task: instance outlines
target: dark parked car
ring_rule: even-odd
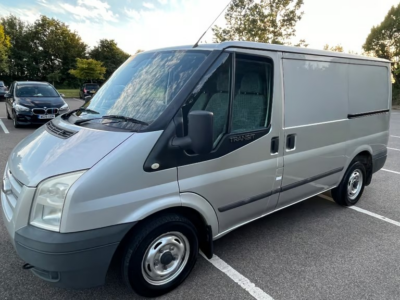
[[[14,123],[14,127],[20,127],[21,125],[38,124],[43,124],[59,115],[69,111],[68,105],[54,87],[50,83],[44,82],[32,82],[27,81],[23,82],[13,82],[10,87],[9,92],[5,95],[6,99],[6,110],[8,119],[13,119]]]
[[[85,83],[81,86],[80,91],[80,98],[83,99],[87,96],[92,96],[98,91],[100,87],[99,84],[95,83]]]
[[[2,80],[1,82],[0,80],[0,99],[6,98],[4,96],[7,92],[7,88]]]

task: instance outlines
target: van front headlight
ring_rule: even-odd
[[[60,226],[64,204],[68,191],[73,184],[75,182],[83,175],[85,171],[81,171],[73,173],[66,174],[48,179],[40,183],[35,194],[30,219],[30,224],[34,226],[53,231],[60,231]]]

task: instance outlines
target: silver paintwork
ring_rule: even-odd
[[[197,194],[193,193],[188,193],[182,192],[181,194],[180,192],[181,206],[193,209],[198,212],[202,216],[205,223],[211,226],[213,235],[217,234],[220,230],[219,229],[219,224],[217,214],[212,205],[204,198]]]
[[[145,280],[152,285],[163,285],[175,279],[182,272],[188,261],[190,253],[190,245],[187,238],[181,232],[169,232],[156,238],[147,249],[142,261],[142,273]],[[162,259],[166,256],[169,256],[173,260],[168,263],[164,264]]]
[[[286,56],[294,56],[298,54],[303,55],[314,55],[321,59],[326,58],[333,58],[348,59],[348,61],[352,62],[356,60],[358,64],[359,63],[363,63],[365,61],[366,63],[373,62],[382,62],[387,64],[391,61],[384,59],[343,53],[320,50],[313,49],[309,48],[305,48],[286,46],[275,44],[260,43],[243,41],[230,41],[217,44],[199,44],[197,48],[208,50],[223,50],[228,48],[231,49],[238,49],[243,48],[258,49],[262,51],[271,51],[275,52],[282,53]],[[189,50],[193,49],[193,45],[184,45],[186,46],[171,47],[153,50],[151,51],[170,50]]]
[[[229,229],[219,233],[218,235],[214,236],[214,240],[220,239],[221,238],[230,232],[236,229],[249,223],[257,220],[273,213],[288,207],[296,204],[325,192],[331,190],[331,187],[327,189],[322,191],[315,194],[310,195],[304,198],[299,198],[301,199],[284,206],[276,209],[253,219],[249,220],[245,222],[239,223],[236,225],[230,228]],[[333,188],[336,186],[332,187]]]
[[[11,153],[8,163],[12,173],[17,179],[25,185],[35,187],[44,179],[57,175],[91,168],[100,160],[133,134],[128,132],[111,132],[95,130],[74,126],[74,130],[80,131],[68,139],[61,139],[50,134],[46,130],[44,125],[20,142]],[[63,127],[64,122],[59,116],[53,121],[57,125]]]
[[[362,188],[363,184],[363,174],[359,169],[355,169],[352,173],[350,177],[347,185],[347,189],[348,197],[352,200],[356,199],[358,196]]]

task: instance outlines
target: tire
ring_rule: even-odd
[[[11,118],[8,111],[7,106],[6,107],[6,111],[7,119],[9,119],[10,121]]]
[[[166,214],[148,220],[141,224],[129,238],[122,252],[121,267],[122,277],[126,285],[138,294],[145,297],[156,297],[165,294],[177,287],[185,280],[192,270],[197,260],[199,245],[197,231],[193,223],[183,216],[176,214]],[[157,272],[165,272],[170,273],[163,276],[157,276]]]
[[[17,120],[17,118],[15,114],[13,116],[13,122],[14,128],[20,128],[21,127]]]
[[[331,193],[334,200],[337,204],[344,206],[351,206],[356,204],[362,196],[367,178],[366,175],[366,169],[364,165],[359,161],[354,161],[347,170],[341,182],[338,187],[334,188]]]

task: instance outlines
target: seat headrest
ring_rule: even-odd
[[[248,73],[243,76],[241,84],[240,93],[247,93],[262,94],[263,90],[260,76],[258,74],[254,73]]]
[[[220,74],[217,80],[217,91],[220,92],[228,92],[229,90],[229,74],[225,74],[227,73],[223,74]]]

